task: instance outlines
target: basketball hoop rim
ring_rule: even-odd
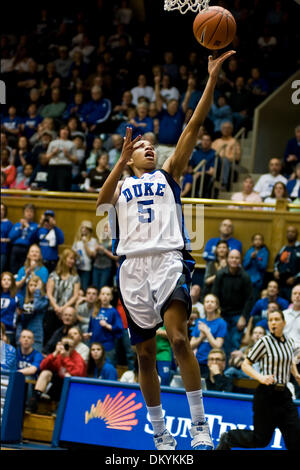
[[[169,11],[180,10],[178,11],[182,14],[188,13],[186,12],[191,11],[195,13],[198,13],[208,8],[210,0],[164,0],[164,9],[165,11]]]

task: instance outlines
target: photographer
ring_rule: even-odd
[[[47,209],[41,217],[38,229],[35,235],[35,241],[39,244],[41,251],[43,260],[43,264],[47,267],[49,273],[51,273],[56,267],[59,258],[58,253],[58,246],[64,243],[64,234],[62,230],[56,226],[55,214],[53,210]]]
[[[55,351],[42,360],[40,367],[41,372],[37,380],[34,391],[29,404],[29,411],[32,413],[36,412],[38,406],[38,402],[42,394],[46,392],[48,393],[48,385],[51,381],[51,386],[49,390],[49,394],[52,399],[59,402],[59,400],[63,384],[64,377],[77,376],[86,377],[86,366],[85,362],[79,353],[76,352],[74,348],[74,342],[71,338],[63,337],[62,340],[57,342]]]

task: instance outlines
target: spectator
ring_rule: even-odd
[[[53,118],[47,117],[43,119],[43,120],[38,126],[37,132],[31,137],[29,141],[31,146],[32,144],[33,146],[42,144],[47,139],[42,139],[42,138],[45,134],[46,133],[52,138],[48,139],[48,144],[50,143],[51,139],[56,139],[57,137],[57,132],[55,131],[54,120]],[[41,150],[43,152],[46,148],[45,144]]]
[[[282,164],[280,159],[275,157],[269,160],[269,173],[261,175],[258,180],[253,190],[260,194],[261,198],[264,199],[271,195],[272,190],[275,183],[279,181],[283,182],[286,186],[287,180],[281,173],[282,168]]]
[[[76,376],[85,377],[86,375],[86,365],[80,354],[74,349],[74,343],[72,339],[66,337],[56,343],[55,351],[44,358],[40,365],[41,371],[39,375],[35,386],[34,391],[29,403],[29,411],[32,413],[36,412],[38,406],[38,402],[42,394],[47,391],[53,400],[59,401],[63,384],[64,377]],[[53,384],[48,392],[47,387],[50,382]]]
[[[235,80],[234,87],[230,93],[229,98],[229,104],[232,110],[233,121],[234,127],[235,133],[244,125],[247,129],[250,125],[251,105],[251,98],[250,94],[245,85],[245,78],[242,76],[238,76]]]
[[[232,134],[233,132],[233,125],[231,121],[226,121],[221,124],[221,136],[213,141],[212,146],[218,156],[222,159],[223,169],[223,178],[222,185],[228,185],[229,181],[232,162],[235,161],[237,164],[240,160],[241,156],[241,148],[239,143]]]
[[[33,275],[38,276],[42,281],[45,285],[47,283],[49,274],[47,268],[43,265],[42,260],[42,256],[40,248],[37,244],[32,244],[29,249],[24,264],[18,271],[16,278],[16,284],[18,291],[18,297],[22,300],[24,300],[26,288],[27,284]]]
[[[6,179],[5,184],[9,187],[15,183],[17,171],[16,167],[14,165],[10,163],[10,153],[8,149],[6,148],[2,148],[1,151],[1,172],[4,172]]]
[[[292,287],[300,283],[300,243],[298,240],[298,230],[295,226],[289,225],[286,232],[287,244],[283,246],[275,258],[274,267],[274,277],[278,282],[280,289],[280,295],[286,299],[290,299]]]
[[[72,188],[71,186],[72,191],[79,191],[79,184],[82,180],[82,176],[80,172],[80,169],[82,165],[85,158],[86,150],[86,145],[84,135],[81,133],[75,133],[72,139],[74,143],[75,147],[75,156],[77,160],[77,162],[72,164]]]
[[[195,74],[190,72],[188,77],[186,90],[182,94],[181,99],[179,100],[182,108],[185,113],[189,110],[193,111],[194,110],[202,95],[202,91],[200,91],[197,87],[197,81],[196,76]]]
[[[266,79],[262,78],[260,69],[257,67],[252,67],[250,77],[247,82],[247,86],[251,94],[251,100],[253,109],[261,103],[265,98],[268,94],[269,90],[269,85]]]
[[[261,197],[257,192],[253,190],[254,186],[254,182],[252,177],[248,174],[243,180],[243,184],[242,191],[240,192],[236,192],[232,194],[231,199],[232,201],[241,202],[261,203],[262,202],[262,198]],[[240,209],[244,209],[248,210],[251,209],[258,209],[254,207],[244,206],[246,207],[239,207]],[[230,206],[230,209],[234,208],[235,209],[239,208],[236,206]]]
[[[189,166],[194,169],[201,161],[205,160],[205,172],[202,197],[207,198],[211,198],[211,186],[213,178],[214,173],[215,161],[215,155],[216,153],[214,149],[212,149],[212,140],[210,134],[204,133],[199,143],[195,147],[190,160]],[[193,177],[200,180],[202,170],[200,169]],[[199,190],[199,184],[198,186],[198,192]],[[197,191],[197,185],[196,187],[196,193]]]
[[[165,326],[164,325],[156,330],[156,365],[158,374],[161,380],[160,381],[161,385],[169,386],[171,378],[172,353],[171,346],[166,332]]]
[[[61,78],[65,79],[69,77],[72,60],[68,55],[68,49],[66,46],[62,45],[58,47],[58,53],[59,57],[54,61],[56,71]]]
[[[172,81],[170,76],[166,73],[164,73],[161,79],[161,83],[160,94],[162,98],[163,102],[163,108],[167,109],[167,102],[171,100],[172,99],[179,101],[180,95],[179,91],[176,87],[172,85]]]
[[[3,203],[1,203],[1,258],[1,273],[5,271],[8,259],[9,246],[10,240],[8,237],[8,235],[13,225],[11,221],[7,218],[7,206]]]
[[[197,314],[197,318],[205,318],[204,306],[203,305],[200,301],[201,297],[201,288],[199,284],[192,284],[191,288],[190,289],[190,293],[192,304],[192,312],[196,312]]]
[[[64,234],[62,230],[57,227],[56,223],[55,214],[53,210],[47,209],[41,217],[38,230],[37,231],[34,239],[39,245],[41,252],[43,263],[50,273],[55,269],[59,258],[58,253],[58,247],[64,243]]]
[[[43,129],[43,125],[39,125],[38,129],[40,129],[41,133],[39,139],[33,144],[34,143],[30,144],[33,145],[32,152],[33,156],[33,160],[38,163],[40,159],[40,155],[46,153],[49,145],[52,139],[53,134],[51,130],[41,130],[42,127]],[[48,163],[48,160],[45,161]]]
[[[48,188],[48,161],[47,157],[45,153],[40,153],[38,159],[38,163],[37,165],[34,169],[31,175],[28,183],[31,190],[47,190]]]
[[[74,95],[73,99],[68,105],[62,116],[63,120],[69,120],[68,122],[69,128],[71,122],[73,123],[73,119],[79,119],[84,106],[84,94],[81,92],[77,91]],[[71,118],[72,120],[70,123]]]
[[[252,330],[249,336],[249,340],[248,344],[244,345],[238,350],[232,351],[228,363],[228,368],[225,370],[224,375],[232,379],[237,378],[250,378],[241,370],[241,365],[250,350],[259,339],[266,334],[266,330],[261,326],[252,327]],[[257,362],[254,367],[257,371],[259,371]]]
[[[7,135],[10,140],[14,143],[16,143],[17,137],[19,136],[21,128],[22,121],[21,117],[17,115],[17,109],[15,106],[11,105],[8,109],[8,115],[2,118],[1,127]]]
[[[91,285],[86,290],[85,295],[79,296],[76,305],[77,316],[79,323],[78,325],[83,333],[87,333],[90,320],[91,316],[99,310],[98,299],[98,289]]]
[[[206,379],[206,386],[207,390],[219,391],[228,392],[232,392],[233,386],[232,379],[224,374],[224,372],[226,365],[226,356],[223,350],[219,348],[214,348],[209,352],[207,362],[209,371],[209,375]]]
[[[286,323],[284,330],[284,334],[289,337],[293,338],[296,345],[300,346],[300,284],[294,286],[292,290],[291,299],[291,304],[288,308],[283,310],[284,315]]]
[[[261,325],[266,329],[268,328],[267,323],[267,310],[269,302],[276,302],[279,306],[281,310],[287,309],[289,304],[289,303],[286,299],[281,297],[278,295],[279,291],[278,284],[276,281],[272,280],[268,282],[266,296],[256,301],[250,313],[250,318],[253,317],[253,326],[257,325],[255,324]]]
[[[288,192],[286,186],[283,182],[277,181],[274,185],[270,196],[265,198],[264,202],[270,204],[270,203],[277,204],[277,201],[286,201],[291,202],[291,200],[288,196]],[[274,211],[276,207],[272,208],[267,207],[269,208],[264,208],[264,210]]]
[[[89,357],[89,348],[85,343],[84,345],[82,333],[80,327],[77,325],[71,327],[68,332],[68,337],[69,337],[73,340],[75,349],[82,357],[87,364]]]
[[[228,244],[226,240],[219,240],[216,245],[215,252],[215,260],[208,261],[205,269],[204,278],[204,284],[203,295],[207,295],[211,292],[213,284],[215,280],[217,272],[221,269],[225,268],[227,265],[227,259],[229,252],[229,248]]]
[[[61,316],[61,326],[54,331],[50,338],[45,344],[43,350],[43,354],[49,354],[54,351],[56,345],[63,337],[68,335],[70,328],[77,324],[78,319],[77,318],[77,313],[74,307],[68,306],[63,309]]]
[[[45,293],[44,283],[42,281],[40,277],[33,275],[28,282],[24,298],[21,299],[20,304],[21,312],[16,332],[16,339],[18,340],[23,329],[30,330],[34,335],[34,348],[40,352],[42,352],[44,337],[43,324],[43,320],[48,307],[49,301]]]
[[[117,134],[112,134],[111,138],[112,140],[113,147],[110,149],[108,153],[109,157],[109,168],[112,169],[120,157],[123,144],[123,139],[121,135]],[[144,138],[146,138],[145,135]]]
[[[112,291],[110,287],[105,286],[101,288],[99,296],[100,304],[100,309],[90,318],[89,329],[90,340],[92,343],[96,341],[100,342],[103,346],[106,352],[106,356],[114,366],[116,362],[115,340],[122,336],[123,327],[120,315],[116,309],[111,305],[112,297]]]
[[[217,98],[217,105],[213,102],[210,110],[209,117],[212,121],[214,125],[214,131],[215,135],[220,135],[221,131],[221,127],[223,123],[229,122],[233,123],[232,109],[231,108],[227,101],[225,96],[222,95]]]
[[[136,107],[138,104],[138,99],[141,97],[145,98],[149,100],[149,102],[154,101],[154,90],[152,86],[147,85],[147,79],[145,75],[144,74],[140,74],[137,79],[137,86],[134,87],[130,90],[132,95],[132,102]]]
[[[93,140],[92,147],[92,148],[89,153],[89,155],[85,163],[86,169],[88,173],[90,169],[94,169],[96,166],[98,157],[101,155],[102,151],[103,144],[103,140],[99,137],[96,136]],[[83,174],[86,178],[87,174],[87,173]]]
[[[11,241],[10,266],[10,271],[14,274],[16,274],[25,261],[29,247],[37,229],[39,225],[34,221],[35,213],[35,206],[30,203],[23,205],[23,216],[20,221],[13,225],[9,233],[8,237]]]
[[[15,344],[15,336],[17,316],[19,312],[18,309],[19,304],[19,300],[16,294],[17,290],[15,279],[12,273],[5,271],[1,273],[1,323],[6,331],[6,335],[10,343]]]
[[[53,87],[51,91],[51,101],[50,103],[45,105],[42,110],[40,115],[44,118],[49,117],[55,119],[60,119],[62,116],[67,106],[65,102],[61,100],[61,95],[60,88],[56,87]]]
[[[135,356],[134,365],[134,366],[132,370],[128,370],[123,373],[119,380],[122,383],[138,383],[138,361],[136,357]]]
[[[242,253],[242,243],[238,240],[233,237],[234,229],[233,222],[229,219],[225,219],[220,223],[219,230],[220,235],[221,236],[209,239],[206,244],[204,249],[203,256],[204,260],[208,262],[208,261],[215,260],[215,254],[216,248],[218,241],[222,240],[226,241],[228,245],[230,250],[236,249]]]
[[[187,166],[183,173],[183,176],[181,184],[181,198],[188,198],[192,197],[191,191],[192,193],[193,180],[194,178],[192,174],[188,171],[188,167]]]
[[[49,276],[47,284],[47,294],[50,304],[44,323],[44,331],[46,336],[45,341],[47,341],[56,329],[61,326],[62,314],[65,308],[71,306],[75,305],[78,296],[80,285],[80,281],[75,264],[77,256],[76,252],[68,248],[66,248],[59,257],[59,260],[55,270]]]
[[[90,347],[90,353],[87,368],[87,376],[93,378],[98,378],[104,380],[118,380],[117,372],[115,368],[111,363],[106,360],[106,353],[104,348],[101,343],[97,342],[93,342]]]
[[[295,169],[295,177],[287,182],[287,190],[289,197],[293,200],[300,197],[300,162],[296,164]]]
[[[27,116],[25,117],[21,126],[21,129],[24,134],[25,137],[29,140],[36,131],[37,133],[38,123],[39,125],[42,121],[42,117],[38,114],[37,105],[33,103],[29,105],[27,112]]]
[[[15,181],[10,187],[11,189],[28,190],[30,189],[30,180],[33,173],[33,167],[31,163],[25,163],[24,167],[20,167],[22,168],[20,172],[18,173]]]
[[[241,266],[241,253],[235,249],[230,251],[227,260],[228,266],[220,270],[217,274],[214,282],[212,291],[218,298],[222,307],[222,317],[227,321],[227,333],[224,344],[224,349],[227,355],[233,350],[239,348],[241,341],[243,331],[247,323],[253,302],[252,284],[249,276]]]
[[[69,138],[69,131],[67,125],[61,125],[59,133],[59,138],[51,141],[47,150],[47,155],[49,168],[48,173],[48,188],[52,191],[70,191],[72,184],[72,165],[78,163],[75,144]]]
[[[117,262],[119,258],[112,253],[112,241],[110,227],[108,221],[104,226],[103,233],[97,234],[99,242],[96,247],[96,254],[95,256],[92,274],[92,284],[96,286],[100,289],[104,286],[112,284],[112,278],[115,266],[115,262]]]
[[[80,186],[84,191],[92,193],[98,193],[111,171],[108,168],[108,160],[109,158],[107,153],[102,151],[99,155],[96,160],[96,167],[91,169],[86,177],[84,183]]]
[[[23,329],[20,335],[19,340],[20,345],[17,349],[16,353],[17,363],[17,371],[21,373],[26,377],[36,379],[39,371],[40,365],[43,359],[43,356],[39,350],[35,349],[34,344],[35,341],[34,334],[31,330],[27,329]]]
[[[255,301],[259,298],[259,294],[263,287],[264,279],[269,259],[269,251],[264,243],[264,239],[263,235],[259,233],[255,233],[251,238],[252,242],[252,246],[247,250],[244,256],[243,263],[243,267],[250,277],[252,283],[253,291],[253,296]]]
[[[284,155],[284,174],[289,178],[295,171],[296,164],[300,162],[300,125],[295,126],[295,137],[288,140],[285,150]]]
[[[176,64],[174,55],[173,51],[169,50],[168,50],[164,52],[163,59],[162,70],[163,68],[163,73],[168,74],[175,83],[178,77],[178,65]]]
[[[194,329],[191,334],[191,338],[190,343],[193,350],[196,350],[195,354],[199,364],[201,373],[201,377],[206,378],[209,376],[208,357],[210,350],[216,348],[222,348],[227,331],[226,321],[221,316],[221,311],[218,298],[212,294],[207,294],[204,299],[205,318],[197,320]]]
[[[93,86],[91,90],[91,100],[84,105],[80,115],[81,123],[82,127],[84,131],[88,131],[93,134],[100,132],[105,130],[104,123],[106,123],[111,113],[111,101],[108,99],[103,97],[102,89],[98,86]]]
[[[153,122],[152,118],[149,117],[148,112],[148,107],[147,103],[143,102],[139,103],[136,108],[137,113],[136,117],[129,120],[127,124],[127,126],[132,127],[133,129],[133,135],[132,133],[133,138],[137,137],[138,135],[142,135],[147,132],[152,132],[154,128],[153,126]]]
[[[15,152],[14,160],[14,164],[17,168],[17,172],[19,172],[22,170],[26,163],[30,163],[34,165],[36,164],[36,163],[33,158],[31,151],[29,151],[29,146],[27,138],[24,136],[20,136],[18,139],[17,148]]]
[[[16,358],[16,351],[15,347],[8,343],[8,340],[6,335],[5,328],[4,324],[1,321],[1,351],[0,355],[1,363],[1,371],[16,371],[17,367]]]
[[[74,240],[72,248],[77,254],[77,268],[81,283],[81,287],[86,290],[90,283],[93,262],[96,252],[97,239],[93,236],[93,227],[90,221],[85,220],[81,222]]]

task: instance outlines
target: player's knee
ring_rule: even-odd
[[[156,360],[155,355],[153,355],[150,351],[146,350],[142,350],[144,351],[139,352],[138,356],[138,360],[139,366],[140,371],[149,371],[151,368],[155,368],[156,366]]]
[[[188,345],[186,337],[182,333],[178,332],[174,334],[175,335],[171,338],[171,342],[172,348],[174,352],[177,357],[181,355],[186,354],[187,349]]]

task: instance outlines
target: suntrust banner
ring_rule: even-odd
[[[141,391],[137,385],[90,379],[69,378],[65,380],[53,436],[53,445],[57,446],[65,443],[97,445],[122,449],[145,450],[154,450],[153,437],[153,431]],[[252,397],[248,395],[233,394],[203,391],[205,410],[215,447],[218,443],[220,435],[230,429],[252,429]],[[164,410],[167,428],[176,439],[178,444],[176,450],[191,450],[190,443],[189,429],[191,423],[188,405],[184,390],[162,387],[162,405]],[[269,445],[266,449],[273,450],[284,450],[285,448],[280,431],[277,428]]]

